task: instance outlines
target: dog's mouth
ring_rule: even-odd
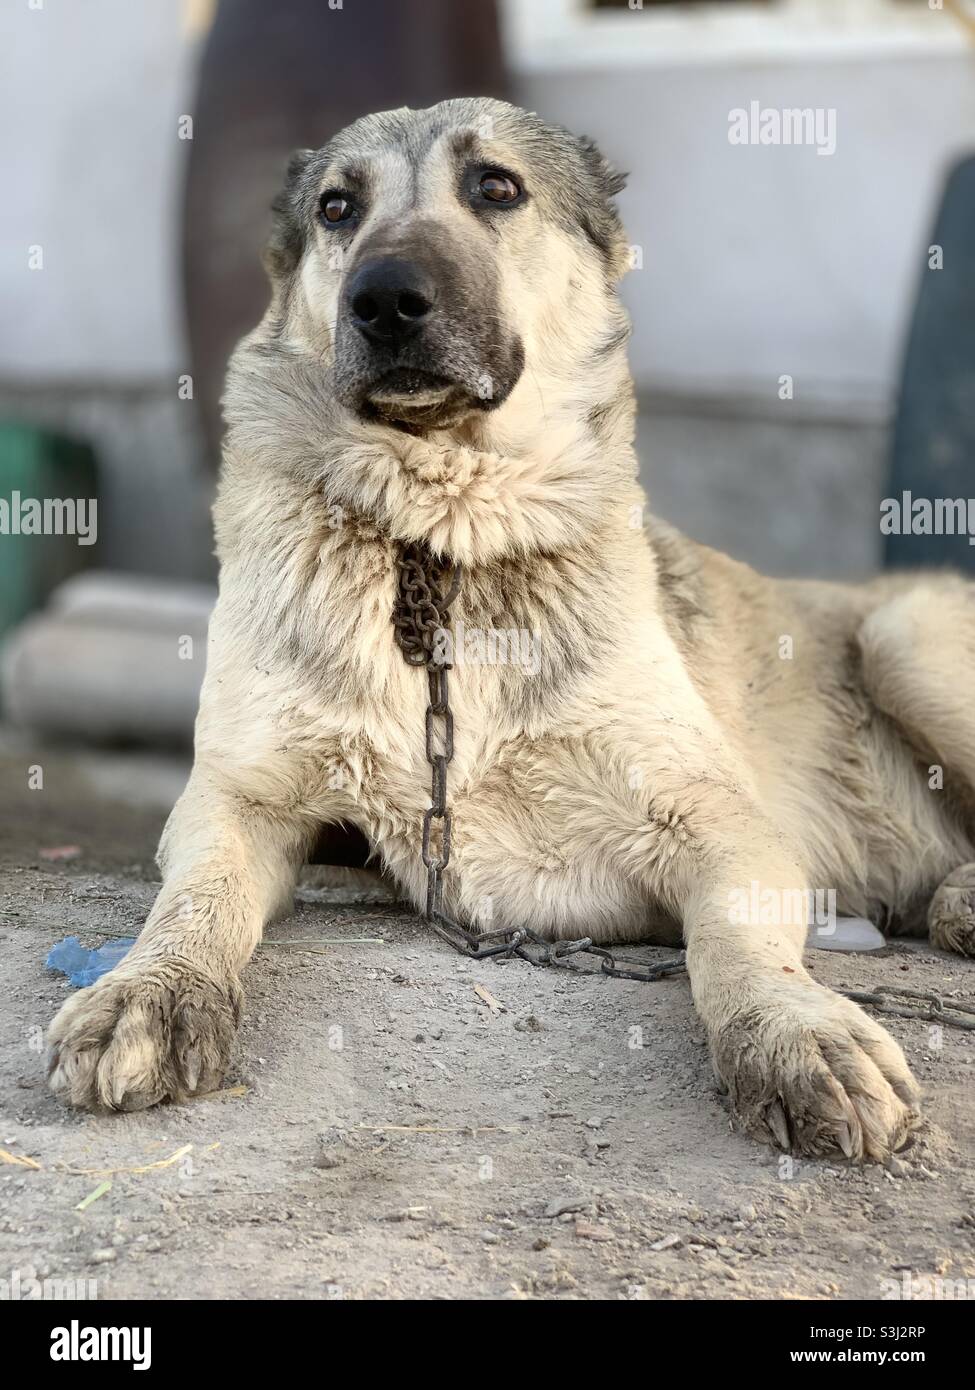
[[[336,363],[336,382],[340,399],[361,418],[418,433],[453,428],[472,417],[494,410],[507,399],[524,368],[524,351],[520,340],[514,339],[506,353],[494,353],[490,366],[448,365],[435,349],[413,350],[407,359],[363,362],[360,356],[344,354],[340,346]]]
[[[468,413],[472,407],[468,393],[461,384],[442,375],[417,368],[400,366],[385,372],[367,387],[363,394],[363,406],[365,413],[393,422],[421,428],[440,427]]]

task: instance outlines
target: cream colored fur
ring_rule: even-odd
[[[52,1026],[53,1086],[75,1105],[132,1108],[214,1086],[226,1063],[240,1002],[239,977],[269,917],[288,903],[297,871],[322,822],[360,826],[409,900],[423,903],[420,826],[430,796],[423,738],[426,679],[404,663],[391,631],[397,541],[421,540],[466,566],[454,620],[541,634],[541,671],[535,676],[515,664],[458,666],[451,679],[457,750],[449,771],[455,842],[444,893],[447,912],[487,928],[524,923],[556,937],[589,934],[601,942],[684,933],[693,995],[736,1121],[752,1134],[795,1151],[883,1159],[917,1121],[918,1091],[898,1044],[857,1006],[817,984],[803,967],[804,924],[732,923],[728,903],[741,890],[836,889],[841,912],[896,919],[912,930],[944,876],[973,860],[975,608],[972,586],[952,577],[883,580],[860,588],[769,580],[649,519],[636,479],[631,392],[614,283],[625,249],[609,273],[586,242],[529,208],[513,240],[482,247],[525,342],[526,372],[502,407],[421,437],[351,417],[333,402],[328,372],[341,273],[328,267],[320,238],[306,248],[298,275],[276,289],[267,319],[236,351],[227,391],[227,449],[215,516],[221,571],[191,777],[162,838],[163,888],[136,946],[119,968],[67,1002]],[[468,235],[432,145],[418,215],[443,225],[445,237]],[[975,917],[956,905],[939,942],[972,953]],[[395,155],[376,153],[393,198],[399,173]],[[496,157],[526,162],[513,133]],[[930,765],[945,767],[945,789],[930,789]]]

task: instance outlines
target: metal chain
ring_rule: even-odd
[[[443,873],[450,860],[452,819],[447,803],[448,766],[454,754],[454,730],[447,677],[453,663],[447,658],[450,607],[459,590],[462,577],[461,565],[447,566],[421,544],[402,546],[398,558],[398,592],[393,611],[394,636],[408,664],[426,669],[429,683],[429,700],[425,714],[426,756],[431,768],[431,805],[423,817],[421,856],[428,875],[426,901],[423,916],[437,934],[460,953],[474,959],[517,956],[535,966],[548,965],[579,969],[575,957],[586,955],[600,960],[599,973],[649,983],[686,971],[684,951],[665,963],[651,964],[595,946],[590,937],[550,942],[527,926],[480,933],[461,925],[443,912]],[[975,1014],[975,1007],[912,990],[880,985],[874,992],[841,989],[836,992],[881,1012],[930,1021],[967,1030],[975,1030],[975,1021],[957,1017],[957,1013]],[[439,852],[432,847],[436,821],[440,828]],[[883,996],[900,996],[906,1002],[898,1004]]]
[[[975,1031],[975,1006],[964,1002],[944,999],[936,993],[917,990],[912,988],[880,984],[872,990],[839,990],[838,992],[858,1003],[866,1005],[878,1011],[901,1017],[917,1019],[969,1031]],[[957,1015],[971,1015],[967,1019]]]
[[[530,928],[522,927],[479,933],[459,924],[443,911],[443,874],[450,860],[452,819],[447,803],[448,766],[453,757],[453,718],[449,700],[449,672],[452,666],[448,653],[450,606],[459,591],[462,575],[461,565],[446,566],[422,544],[403,545],[397,560],[398,590],[393,612],[394,636],[408,664],[427,669],[429,696],[425,717],[426,756],[431,768],[431,805],[424,815],[421,848],[422,861],[427,870],[427,892],[423,916],[437,934],[460,953],[475,959],[516,956],[534,965],[578,966],[571,958],[586,954],[599,960],[601,973],[615,977],[650,982],[686,971],[683,951],[674,960],[652,965],[596,947],[589,937],[551,942]],[[439,849],[434,848],[434,834],[439,824]]]

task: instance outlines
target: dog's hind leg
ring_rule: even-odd
[[[931,901],[928,913],[929,931],[931,942],[942,949],[955,951],[963,955],[975,957],[975,863],[968,863],[951,872],[937,889]]]
[[[960,784],[965,831],[975,860],[975,660],[975,584],[956,576],[932,577],[876,608],[864,622],[859,633],[865,685],[874,704],[895,722],[914,749]],[[933,895],[927,918],[932,944],[967,955],[975,955],[975,862],[966,862],[949,873]]]
[[[944,767],[964,779],[973,796],[975,792],[975,583],[954,576],[932,577],[878,606],[864,621],[858,634],[866,689],[876,706],[890,716],[919,751],[932,753]]]
[[[165,881],[136,945],[116,968],[66,1001],[50,1027],[50,1086],[73,1105],[89,1108],[133,1110],[215,1088],[226,1068],[241,1009],[240,972],[259,941],[263,925],[289,895],[310,834],[293,812],[262,807],[231,793],[198,766],[170,818],[160,847]]]

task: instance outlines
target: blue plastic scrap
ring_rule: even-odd
[[[59,971],[68,977],[71,984],[81,988],[89,986],[119,963],[135,943],[135,938],[121,938],[110,941],[100,947],[93,949],[83,947],[76,936],[69,936],[51,948],[45,961],[46,967]]]

